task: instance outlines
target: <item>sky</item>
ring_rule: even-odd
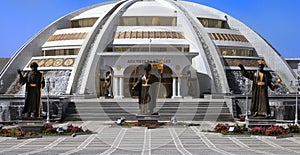
[[[300,8],[299,10],[300,0],[188,0],[190,1],[209,6],[224,12],[229,15],[234,17],[247,25],[261,35],[265,39],[285,58],[300,58],[300,30]],[[29,40],[36,34],[44,28],[61,17],[84,7],[99,3],[105,2],[108,0],[1,0],[0,5],[0,31],[1,37],[0,58],[10,58]]]

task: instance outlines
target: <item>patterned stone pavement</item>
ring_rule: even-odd
[[[68,136],[47,137],[18,140],[15,138],[0,137],[0,154],[10,155],[20,154],[24,155],[29,154],[59,154],[63,155],[88,154],[94,155],[95,154],[107,155],[132,154],[144,155],[157,154],[170,154],[174,155],[179,154],[189,155],[194,154],[221,154],[225,155],[238,154],[294,154],[300,154],[300,137],[293,137],[276,139],[272,137],[254,136],[224,136],[217,134],[201,132],[202,128],[194,126],[190,127],[170,127],[151,129],[140,127],[125,128],[113,126],[98,122],[84,122],[82,125],[91,130],[97,132],[97,134],[85,135],[78,135],[74,137]]]

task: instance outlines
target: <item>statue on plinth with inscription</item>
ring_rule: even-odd
[[[238,65],[240,67],[242,75],[249,79],[253,81],[252,90],[252,97],[250,111],[252,116],[256,117],[257,116],[262,116],[266,117],[270,116],[271,112],[269,104],[268,93],[268,87],[272,90],[274,90],[278,88],[278,84],[277,86],[272,80],[272,76],[269,71],[267,71],[263,70],[263,69],[265,65],[265,61],[263,60],[259,60],[258,63],[259,63],[258,70],[253,72],[249,71],[246,70],[242,64]],[[277,83],[280,83],[281,79],[278,79]]]
[[[149,63],[145,63],[144,66],[145,74],[140,77],[137,81],[132,88],[132,91],[136,93],[137,93],[138,97],[139,104],[140,114],[144,114],[149,115],[157,114],[155,111],[157,95],[157,90],[158,86],[159,78],[157,77],[153,74],[151,74],[152,65]]]

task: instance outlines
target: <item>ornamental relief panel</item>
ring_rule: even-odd
[[[75,58],[46,58],[44,59],[35,59],[31,60],[31,61],[27,67],[27,68],[31,68],[29,66],[32,62],[36,62],[39,66],[40,67],[73,67],[75,60]]]

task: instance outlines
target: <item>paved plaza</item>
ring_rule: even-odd
[[[152,129],[141,127],[133,127],[129,128],[114,126],[104,122],[89,121],[87,122],[81,122],[75,125],[81,125],[95,132],[95,134],[85,135],[78,135],[74,137],[70,136],[59,136],[25,139],[20,139],[5,137],[0,137],[0,154],[10,155],[21,154],[59,154],[63,155],[78,154],[101,154],[105,155],[110,154],[140,154],[144,155],[155,154],[222,154],[285,154],[300,154],[300,137],[279,138],[258,136],[224,136],[219,134],[204,132],[202,132],[203,126],[177,127],[168,127]]]

